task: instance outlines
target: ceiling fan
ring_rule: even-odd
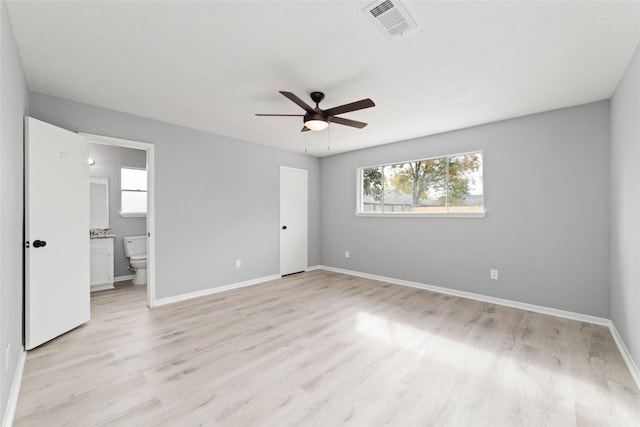
[[[319,104],[325,97],[324,93],[315,91],[310,94],[311,99],[316,104],[315,109],[294,94],[286,91],[278,91],[283,95],[305,110],[306,114],[256,114],[256,116],[274,116],[297,117],[303,117],[304,125],[301,131],[320,131],[326,129],[330,123],[334,123],[353,127],[361,129],[367,125],[366,123],[339,117],[337,115],[376,106],[374,102],[368,98],[324,110],[319,108]]]

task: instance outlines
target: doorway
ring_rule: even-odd
[[[122,153],[129,153],[130,161],[126,162],[120,162],[117,173],[123,176],[139,173],[146,172],[146,185],[145,194],[125,194],[124,199],[132,199],[131,195],[141,200],[141,196],[146,196],[146,213],[118,211],[115,216],[117,220],[121,219],[130,225],[123,225],[122,232],[115,241],[114,252],[118,256],[117,260],[124,257],[122,237],[134,235],[147,235],[147,252],[146,302],[149,307],[155,306],[155,252],[154,179],[154,145],[149,143],[79,132],[89,140],[91,146],[109,148],[119,148]],[[127,274],[128,261],[125,257],[127,263],[126,267],[115,265],[115,280],[125,280],[133,278],[132,274]],[[128,190],[117,184],[116,188],[112,188],[111,194],[121,198],[121,193]],[[97,167],[95,174],[104,174],[97,164],[91,167]],[[121,185],[121,176],[117,175],[117,183]],[[143,202],[133,200],[133,206]],[[136,222],[141,231],[136,231]],[[139,153],[142,153],[142,159],[140,159]]]
[[[307,270],[308,259],[307,255],[308,251],[308,220],[307,174],[306,170],[280,166],[280,240],[280,272],[282,276]]]

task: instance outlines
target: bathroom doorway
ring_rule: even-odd
[[[155,274],[154,159],[154,144],[79,132],[90,140],[90,174],[93,178],[92,187],[97,186],[96,194],[108,193],[107,201],[98,200],[98,207],[106,203],[107,208],[107,221],[97,222],[91,227],[92,239],[91,261],[92,269],[92,291],[110,289],[126,282],[138,280],[143,272],[138,269],[132,270],[131,265],[139,266],[141,262],[132,263],[126,255],[123,237],[146,237],[146,302],[149,307],[155,306]],[[99,189],[99,183],[107,181],[106,190]],[[92,213],[92,221],[102,216]]]

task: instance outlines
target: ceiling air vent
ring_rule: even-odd
[[[366,7],[363,11],[387,37],[392,38],[401,36],[406,32],[417,25],[406,9],[398,0],[379,0]]]

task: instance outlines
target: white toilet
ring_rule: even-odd
[[[135,285],[143,285],[147,283],[147,237],[143,235],[144,236],[135,236],[123,237],[125,255],[129,258],[131,268],[136,272],[132,282]]]

